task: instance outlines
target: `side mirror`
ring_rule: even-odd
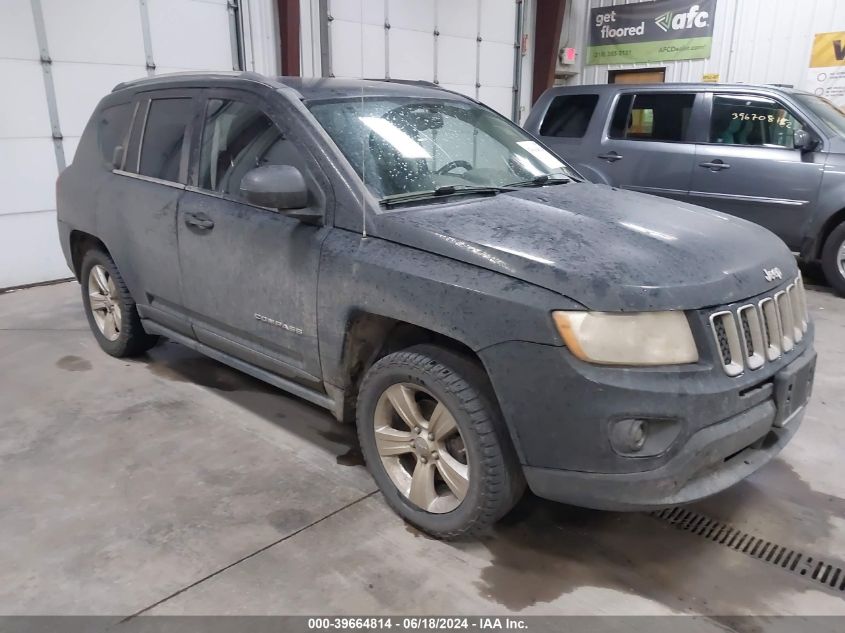
[[[794,148],[803,151],[813,151],[817,145],[817,141],[810,133],[805,130],[795,130],[793,133],[793,142]]]
[[[287,165],[266,165],[254,168],[246,173],[243,177],[240,186],[240,191],[246,200],[256,205],[281,210],[295,210],[307,208],[308,199],[308,189],[302,173],[295,167]]]

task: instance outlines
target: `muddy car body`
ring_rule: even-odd
[[[766,463],[784,446],[801,422],[816,360],[799,271],[787,246],[757,225],[695,206],[589,183],[509,121],[466,97],[425,85],[388,82],[270,78],[250,74],[173,76],[120,85],[99,104],[82,138],[75,160],[58,182],[59,231],[66,258],[79,279],[92,332],[105,350],[117,356],[143,353],[161,334],[332,411],[339,420],[355,421],[368,467],[396,512],[434,535],[450,537],[481,529],[509,511],[526,485],[542,497],[601,509],[646,509],[687,502],[727,488]]]

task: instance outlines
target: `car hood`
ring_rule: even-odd
[[[595,311],[642,311],[699,308],[735,302],[764,292],[780,283],[766,280],[765,269],[780,268],[785,279],[798,274],[795,259],[781,239],[762,227],[724,214],[672,200],[586,183],[573,183],[549,187],[525,189],[483,198],[460,198],[450,202],[428,204],[380,214],[375,227],[382,238],[495,271],[559,293]]]

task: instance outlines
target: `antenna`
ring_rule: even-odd
[[[361,195],[362,225],[362,239],[367,239],[366,212],[366,141],[367,135],[364,131],[363,126],[359,126],[362,131],[361,138],[361,178],[362,182]],[[360,52],[361,74],[361,91],[360,112],[359,117],[364,117],[364,82],[363,78],[364,74],[364,4],[363,0],[360,4]]]

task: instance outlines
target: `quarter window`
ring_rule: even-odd
[[[305,164],[295,146],[261,110],[249,104],[234,100],[210,99],[207,104],[201,146],[198,186],[203,189],[240,198],[240,183],[244,175],[253,168],[264,165],[293,165],[305,173]]]
[[[804,129],[803,124],[783,105],[775,100],[765,97],[746,95],[715,95],[713,101],[710,129],[710,142],[718,144],[753,146],[761,146],[793,148],[794,131]]]
[[[609,135],[613,139],[643,140],[672,142],[685,142],[696,94],[658,93],[644,94],[624,94],[620,96],[614,114]]]
[[[175,182],[180,182],[180,167],[184,142],[192,115],[192,98],[166,98],[151,100],[145,127],[141,150],[139,174]]]
[[[568,138],[582,138],[585,134],[598,102],[598,94],[581,94],[579,95],[564,95],[556,97],[550,105],[540,129],[540,135]]]
[[[106,108],[101,112],[97,121],[97,134],[100,151],[103,162],[111,169],[113,167],[115,158],[122,158],[115,155],[115,149],[125,144],[125,140],[133,110],[131,104],[127,103]]]

